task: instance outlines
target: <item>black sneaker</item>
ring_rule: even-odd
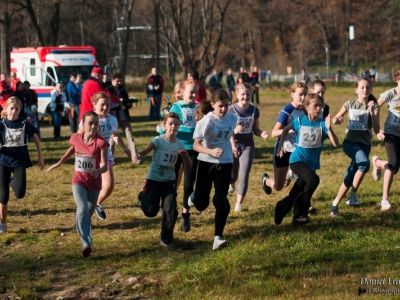
[[[96,205],[95,211],[98,218],[102,220],[105,220],[106,219],[106,215],[101,205]]]
[[[268,195],[270,195],[272,193],[272,189],[268,186],[265,184],[265,180],[269,178],[268,174],[266,173],[265,172],[262,176],[262,185],[264,192]]]
[[[305,224],[309,222],[310,222],[310,220],[308,216],[298,216],[300,217],[293,218],[293,224],[295,225],[299,224],[297,225]]]
[[[138,195],[138,200],[140,203],[143,198],[143,195],[144,197],[142,190]]]
[[[181,228],[183,232],[189,232],[191,228],[190,221],[190,213],[182,213],[181,222]]]
[[[317,209],[314,207],[310,206],[308,212],[311,214],[316,214],[317,213]]]
[[[275,216],[274,220],[276,225],[280,225],[281,224],[283,219],[286,215],[291,209],[291,208],[286,206],[283,201],[284,200],[281,200],[277,202],[275,209]]]

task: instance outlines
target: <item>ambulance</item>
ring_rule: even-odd
[[[11,52],[10,58],[11,62],[11,72],[16,72],[18,78],[22,81],[29,81],[31,85],[31,89],[35,90],[38,95],[38,110],[39,116],[47,115],[49,111],[49,105],[51,101],[51,92],[57,83],[62,83],[67,84],[71,73],[81,74],[84,81],[89,78],[92,68],[98,64],[94,47],[88,46],[55,46],[53,47],[42,47],[14,48]]]

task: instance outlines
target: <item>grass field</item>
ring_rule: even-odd
[[[203,213],[192,211],[192,231],[182,233],[178,222],[175,228],[175,249],[168,250],[159,245],[161,216],[151,219],[145,217],[138,206],[137,195],[144,183],[151,157],[145,157],[140,165],[131,164],[121,149],[117,149],[115,171],[116,187],[112,195],[103,203],[108,218],[103,222],[93,215],[93,252],[89,258],[82,258],[80,237],[74,229],[75,215],[75,204],[72,197],[71,182],[73,159],[48,174],[38,169],[34,144],[29,145],[35,167],[28,170],[27,197],[18,201],[12,194],[9,204],[8,232],[0,237],[0,299],[217,299],[354,299],[357,295],[359,287],[367,292],[361,296],[366,299],[382,296],[383,291],[395,299],[400,297],[394,292],[400,292],[399,253],[399,224],[398,207],[400,187],[396,176],[392,187],[391,198],[392,210],[384,213],[379,210],[383,183],[372,180],[371,171],[365,178],[358,195],[362,204],[359,208],[349,207],[342,201],[339,218],[329,218],[330,204],[338,190],[349,162],[341,147],[333,148],[328,140],[321,157],[320,184],[311,202],[318,212],[311,217],[312,222],[302,227],[292,227],[290,215],[277,227],[273,220],[275,203],[288,193],[290,187],[268,196],[263,193],[260,183],[262,172],[274,173],[271,165],[274,139],[266,141],[256,138],[256,155],[252,166],[250,187],[241,213],[232,212],[237,194],[229,195],[232,208],[225,231],[229,246],[218,252],[212,251],[215,209],[211,206]],[[270,133],[280,109],[291,100],[288,91],[262,91],[260,127]],[[148,122],[148,106],[144,103],[132,109],[132,122],[136,142],[141,151],[155,135],[156,122]],[[62,140],[53,140],[51,127],[42,128],[42,145],[46,168],[57,161],[68,147],[69,127],[62,127]],[[350,87],[329,87],[325,97],[334,116],[346,100],[355,98],[354,89]],[[371,153],[386,158],[385,145],[374,137]],[[342,144],[345,125],[333,126]],[[381,107],[381,125],[387,116],[387,107]],[[373,94],[378,95],[388,87],[374,87]],[[178,192],[178,205],[181,212],[182,194],[181,188]]]

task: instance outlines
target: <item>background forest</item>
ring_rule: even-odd
[[[376,64],[378,72],[389,72],[398,68],[399,56],[400,0],[311,0],[307,1],[285,0],[156,0],[116,0],[112,1],[98,0],[0,0],[0,34],[0,71],[9,73],[9,53],[12,47],[67,45],[91,45],[96,48],[98,61],[102,66],[108,64],[125,75],[138,76],[147,76],[152,66],[158,66],[164,76],[173,79],[176,73],[196,68],[205,77],[216,67],[222,69],[233,68],[235,72],[241,66],[249,67],[256,65],[264,69],[270,69],[276,74],[284,74],[289,64],[297,74],[303,66],[310,70],[327,67],[333,72],[339,67],[346,71],[366,69]],[[349,39],[349,25],[355,28],[354,46]],[[122,30],[132,26],[133,30]]]

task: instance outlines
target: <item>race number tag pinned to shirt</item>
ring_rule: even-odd
[[[239,134],[248,134],[252,132],[253,128],[254,121],[253,117],[239,117],[238,115],[237,121],[237,125],[241,125],[243,127],[243,131],[239,132]]]
[[[349,125],[348,129],[351,130],[361,130],[365,131],[368,130],[368,111],[366,110],[352,109],[350,109],[349,114]]]
[[[172,167],[174,166],[177,160],[178,155],[178,151],[165,150],[161,150],[160,159],[159,158],[159,163],[161,166]]]
[[[75,170],[79,172],[87,173],[92,171],[95,167],[95,157],[83,155],[76,154],[75,157]]]
[[[390,125],[395,126],[400,126],[400,111],[398,109],[399,107],[395,108],[397,109],[389,109],[390,113],[391,111]]]
[[[300,126],[300,135],[298,143],[298,146],[305,148],[318,148],[322,146],[322,128],[320,127]]]
[[[196,124],[194,110],[193,108],[183,108],[181,107],[182,116],[183,120],[183,126],[189,128],[195,128],[196,126]]]

